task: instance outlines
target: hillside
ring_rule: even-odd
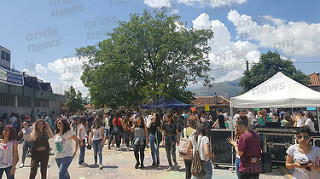
[[[242,87],[239,86],[239,81],[240,83],[241,78],[240,78],[233,81],[229,81],[218,83],[213,83],[213,87],[211,88],[207,87],[203,87],[196,89],[192,90],[193,93],[195,93],[195,97],[206,96],[214,96],[214,92],[216,92],[217,95],[219,95],[227,97],[233,97],[239,95],[242,91]]]

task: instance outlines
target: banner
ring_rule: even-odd
[[[18,72],[13,72],[1,67],[0,68],[0,82],[12,85],[21,86],[25,85],[24,84],[24,81],[23,74]]]

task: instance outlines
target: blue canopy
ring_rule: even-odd
[[[195,106],[193,105],[187,104],[180,101],[174,98],[170,97],[171,98],[163,98],[159,99],[154,102],[150,104],[141,106],[142,109],[158,109],[175,108],[189,108]]]

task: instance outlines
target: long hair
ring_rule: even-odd
[[[103,123],[101,119],[102,118],[97,118],[95,119],[94,119],[92,128],[93,127],[95,129],[97,129],[101,127],[102,125],[103,127]]]
[[[172,120],[170,121],[174,124],[176,124],[175,120],[173,118],[172,114],[167,114],[166,116]]]
[[[60,120],[63,124],[63,129],[62,134],[63,134],[70,130],[71,129],[69,124],[66,119],[60,118],[60,119],[56,121],[55,125],[56,129],[56,133],[57,135],[60,131],[60,130],[57,126],[57,125]]]
[[[8,125],[3,128],[6,129],[6,127],[9,131],[9,139],[7,140],[11,141],[16,139],[17,137],[15,129],[13,125]]]
[[[79,123],[85,125],[86,123],[86,117],[85,116],[81,116],[79,119]]]
[[[37,137],[41,137],[49,135],[45,132],[46,130],[45,121],[42,119],[38,119],[35,123],[35,132]],[[38,124],[42,122],[43,124],[43,129],[41,133],[40,129],[39,131]]]
[[[143,118],[141,116],[137,116],[135,122],[135,127],[145,128],[143,127],[145,126]],[[138,118],[139,120],[140,118],[141,122],[140,126],[137,125]]]
[[[195,135],[195,139],[197,143],[198,137],[201,133],[202,136],[206,136],[210,139],[211,138],[210,133],[210,127],[208,123],[202,122],[204,123],[200,123],[197,127],[196,131],[194,135]]]
[[[155,120],[156,125],[160,127],[161,125],[161,117],[159,113],[156,113],[156,122]]]

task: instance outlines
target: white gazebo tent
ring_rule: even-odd
[[[234,108],[258,108],[281,107],[286,108],[303,107],[320,107],[320,92],[315,91],[299,83],[288,77],[281,72],[278,73],[266,81],[252,89],[244,94],[234,97],[230,99],[230,107],[231,109],[230,114],[232,118]],[[318,117],[318,108],[317,109],[317,119]],[[319,119],[318,120],[318,124],[320,124]],[[232,159],[232,166],[233,164],[233,157]]]
[[[320,92],[315,91],[297,82],[280,72],[279,72],[271,78],[254,88],[244,94],[231,98],[230,108],[256,108],[279,107],[287,108],[300,107],[320,107]]]

